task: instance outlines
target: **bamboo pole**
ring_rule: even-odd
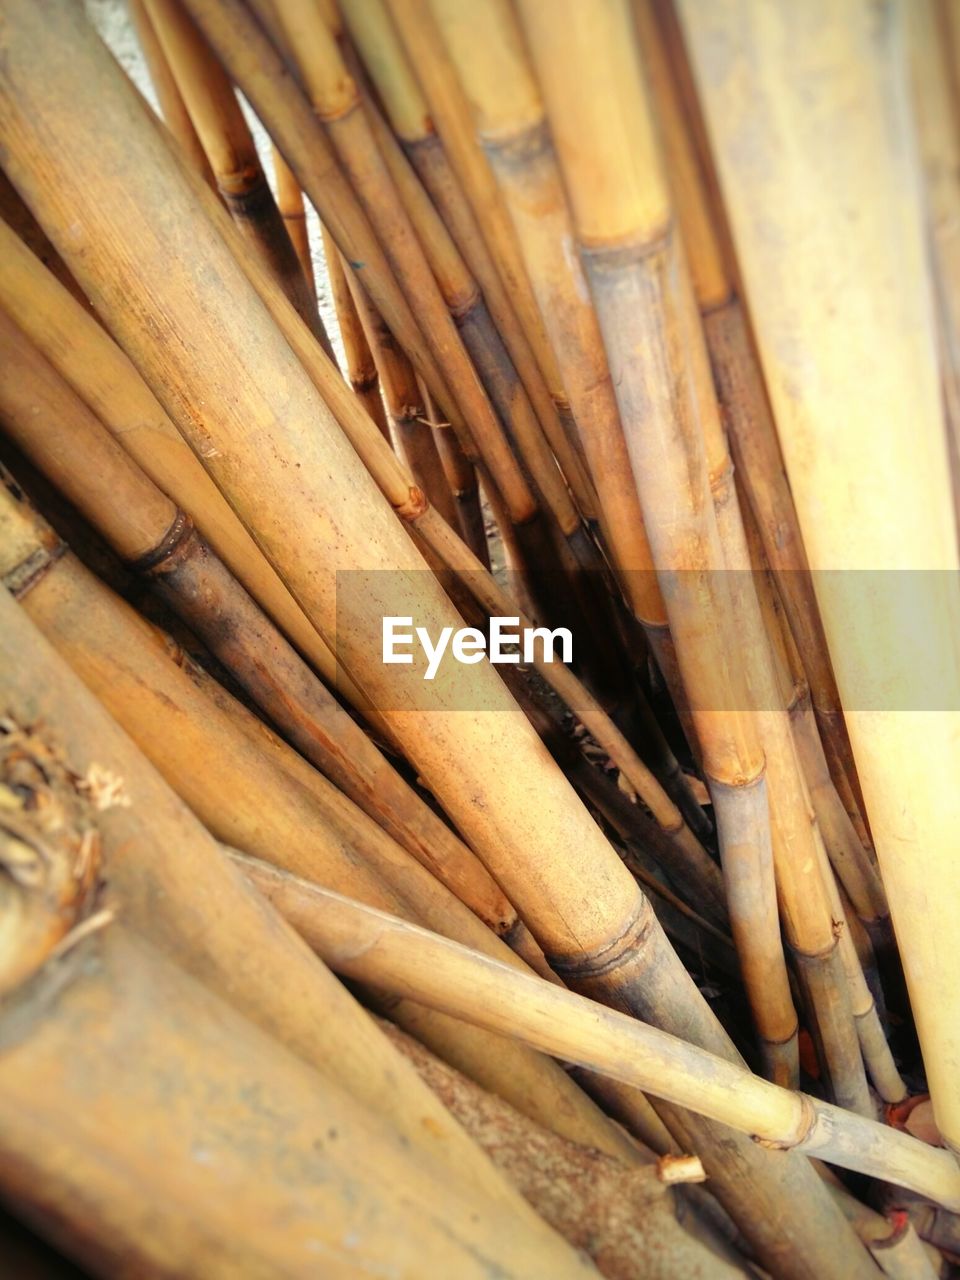
[[[214,174],[218,189],[249,249],[262,259],[330,355],[333,351],[320,318],[315,294],[309,287],[260,162],[254,140],[229,79],[178,0],[145,0],[150,19]]]
[[[5,358],[0,374],[0,416],[8,432],[40,470],[64,493],[125,561],[132,563],[156,583],[163,598],[219,659],[294,746],[498,932],[526,945],[515,912],[477,859],[395,771],[262,614],[168,498],[136,466],[0,310],[0,350]]]
[[[763,9],[750,5],[682,8],[775,414],[898,939],[940,1132],[956,1150],[960,1145],[960,1108],[955,1087],[960,1059],[960,987],[952,915],[960,889],[954,844],[958,662],[957,556],[924,252],[906,123],[898,111],[902,96],[899,26],[893,18],[878,34],[866,5]],[[792,251],[776,261],[755,238],[759,219],[779,227]],[[751,154],[764,156],[764,167],[743,172],[731,132],[749,119]],[[717,38],[741,40],[754,51],[727,80]],[[905,639],[903,611],[907,601],[928,649],[919,657]],[[798,375],[789,356],[789,343],[802,333],[811,376]],[[815,58],[818,94],[811,100],[804,87]],[[871,448],[875,423],[885,422],[883,449]],[[831,149],[818,146],[824,127],[834,131]],[[848,232],[850,211],[856,211],[856,233]],[[843,100],[843,127],[836,128],[839,101]],[[839,282],[857,279],[853,294]],[[763,115],[775,99],[775,116]]]
[[[189,177],[177,163],[133,91],[72,7],[60,3],[40,19],[26,0],[12,0],[7,9],[0,73],[5,163],[47,230],[194,446],[319,625],[336,636],[348,670],[363,670],[364,687],[379,705],[421,774],[507,892],[552,960],[571,981],[730,1054],[730,1043],[666,942],[639,891],[488,666],[467,667],[476,712],[467,719],[445,711],[450,685],[432,681],[423,708],[422,666],[385,669],[380,662],[380,620],[386,600],[336,589],[337,571],[385,564],[393,570],[391,613],[417,615],[432,633],[458,620],[339,429],[202,207]],[[863,1252],[802,1159],[776,1159],[747,1141],[691,1117],[682,1119],[721,1197],[761,1257],[775,1262],[785,1277],[848,1278],[863,1272]],[[215,271],[223,290],[198,304],[187,259]],[[78,253],[63,227],[75,225],[79,208],[92,252]],[[189,243],[171,255],[164,226],[191,226]],[[179,334],[176,345],[155,342],[153,311]],[[97,190],[79,178],[78,156],[96,166]],[[120,247],[133,238],[137,244],[117,272]],[[208,342],[212,305],[216,308],[217,345]],[[152,212],[159,191],[167,214],[157,223]],[[282,402],[268,394],[279,378],[286,391]],[[803,1225],[792,1215],[799,1201],[804,1203]],[[131,290],[150,303],[131,307]],[[335,490],[324,481],[331,473],[341,478]],[[52,113],[58,127],[40,128]]]
[[[303,194],[295,176],[275,145],[271,149],[277,195],[277,206],[286,226],[288,234],[296,252],[311,294],[316,300],[316,283]]]
[[[949,1154],[884,1125],[751,1075],[745,1068],[574,993],[516,971],[440,937],[244,858],[241,864],[252,881],[336,971],[370,982],[518,1037],[544,1051],[602,1072],[714,1118],[783,1152],[798,1148],[828,1162],[915,1190],[954,1210],[960,1203],[960,1173]]]
[[[591,23],[572,5],[563,11],[577,30],[576,92],[561,87],[573,73],[573,38],[564,23],[550,22],[545,7],[533,0],[520,6],[550,107],[551,122],[573,202],[578,231],[611,358],[624,417],[643,427],[629,436],[634,468],[643,497],[661,517],[649,524],[662,568],[709,584],[714,632],[712,662],[708,646],[698,646],[696,676],[703,697],[707,667],[733,676],[727,691],[715,685],[705,709],[712,720],[725,694],[745,699],[731,726],[752,755],[762,747],[769,781],[770,823],[778,893],[788,940],[803,981],[806,999],[835,1099],[867,1115],[872,1111],[823,869],[822,845],[811,811],[755,592],[749,556],[692,289],[675,233],[627,7],[621,0],[609,0]],[[712,780],[733,791],[751,777],[722,740],[712,748],[722,772],[707,766]],[[683,536],[675,504],[663,502],[663,449],[672,448],[676,458],[676,494],[682,494],[687,525]],[[672,599],[675,611],[703,635],[702,600],[681,590]],[[607,141],[593,156],[583,146],[588,132],[599,131]],[[677,414],[682,421],[681,440],[671,439]],[[608,92],[612,76],[618,92]]]
[[[345,360],[345,375],[359,401],[387,441],[390,436],[377,369],[346,278],[346,269],[336,244],[321,224],[322,241],[328,279],[336,313]]]
[[[6,224],[0,221],[0,304],[150,477],[177,505],[191,515],[215,551],[293,644],[329,684],[343,692],[362,713],[374,716],[368,702],[338,665],[332,651],[309,621],[207,474],[128,357],[15,236]]]
[[[680,570],[688,582],[696,576],[698,591],[680,581],[680,590],[671,591],[673,630],[680,644],[678,652],[717,813],[730,919],[763,1052],[773,1077],[789,1082],[796,1078],[796,1022],[782,953],[767,822],[763,755],[747,721],[738,711],[717,619],[729,614],[728,603],[720,598],[722,555],[709,505],[702,506],[699,527],[689,527],[685,540],[675,510],[685,499],[696,522],[698,514],[692,497],[682,498],[689,465],[685,452],[674,443],[672,481],[666,479],[664,446],[651,440],[659,461],[636,478],[649,505],[647,514],[661,569]],[[638,514],[641,503],[628,460],[599,327],[582,276],[578,288],[571,255],[563,249],[575,235],[561,185],[559,169],[547,142],[544,108],[523,51],[521,34],[505,5],[473,5],[469,15],[452,7],[433,6],[477,113],[478,125],[507,191],[522,239],[525,226],[532,252],[548,253],[553,260],[542,278],[558,280],[572,312],[588,330],[580,346],[595,369],[602,364],[603,380],[594,373],[586,385],[605,388],[610,427],[623,450],[621,479]],[[620,386],[625,420],[633,421],[637,406],[624,400]],[[554,211],[554,226],[546,228],[541,212],[545,204]],[[698,566],[690,550],[697,547],[710,558]],[[509,80],[513,94],[502,99],[497,86]],[[587,449],[592,432],[584,430]],[[654,579],[653,590],[664,608]],[[586,415],[576,414],[583,428]]]
[[[127,0],[127,6],[158,102],[162,119],[196,171],[202,173],[209,186],[216,191],[216,181],[207,157],[161,45],[144,0]]]
[[[519,304],[511,298],[484,239],[484,232],[433,126],[428,107],[383,0],[351,0],[343,5],[344,18],[392,126],[480,288],[491,315],[582,514],[589,520],[595,520],[599,501],[585,468],[560,419],[560,408],[569,409],[561,389],[554,401],[518,315]],[[528,282],[524,293],[540,334],[542,325]]]
[[[860,815],[862,800],[855,799],[856,774],[795,510],[755,352],[736,290],[733,254],[715,181],[692,135],[696,101],[683,101],[681,79],[686,68],[676,47],[679,37],[671,11],[659,0],[634,0],[634,13],[680,229],[711,360],[720,404],[724,412],[734,461],[759,525],[763,543],[807,670],[817,717],[829,751],[837,786],[841,788],[852,819],[867,839]]]

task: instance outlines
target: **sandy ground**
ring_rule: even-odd
[[[128,12],[125,0],[84,0],[85,10],[102,38],[123,68],[154,109],[158,110],[151,83]],[[342,363],[342,348],[328,283],[328,276],[322,254],[319,224],[313,209],[307,205],[308,222],[321,317]],[[272,183],[269,139],[247,104],[243,102],[244,109],[253,131],[264,168]]]

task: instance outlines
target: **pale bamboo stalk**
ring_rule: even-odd
[[[159,106],[162,119],[196,170],[202,174],[212,189],[216,190],[216,181],[210,165],[153,25],[144,0],[127,0],[127,7]]]
[[[921,1240],[907,1213],[901,1210],[885,1216],[863,1204],[848,1192],[836,1176],[826,1170],[822,1170],[842,1210],[870,1251],[882,1273],[892,1280],[940,1280],[943,1268],[943,1259],[935,1248]]]
[[[214,174],[221,197],[242,234],[249,250],[259,255],[329,353],[333,352],[319,315],[316,296],[309,287],[260,162],[254,139],[230,82],[210,48],[178,0],[145,0],[149,17]]]
[[[734,257],[712,169],[692,134],[700,119],[690,91],[682,102],[686,69],[672,11],[659,0],[634,0],[634,10],[681,234],[728,430],[733,457],[761,528],[765,549],[805,662],[818,719],[831,762],[831,769],[851,818],[865,842],[869,841],[861,817],[862,801],[803,545],[763,382],[736,289]]]
[[[301,752],[494,929],[525,947],[524,933],[510,904],[474,855],[401,778],[258,609],[172,503],[134,463],[0,310],[0,417],[10,435],[53,484],[61,490],[119,554],[153,579],[167,603],[203,641]]]
[[[952,916],[960,890],[960,871],[950,851],[956,830],[957,708],[960,703],[956,535],[946,461],[931,304],[908,124],[903,115],[902,50],[895,12],[879,34],[866,4],[765,9],[763,24],[753,4],[681,7],[743,273],[764,369],[890,903],[940,1131],[955,1150],[960,1148],[960,1112],[955,1085],[960,1063],[960,972]],[[723,79],[724,59],[716,57],[717,37],[751,47],[734,78]],[[778,226],[791,252],[773,260],[756,230],[763,219]],[[921,658],[904,639],[903,607],[912,594],[915,623],[929,646]],[[803,336],[811,376],[798,376],[787,354],[786,334]],[[732,135],[746,120],[752,154],[764,154],[764,166],[742,173],[744,134]],[[891,571],[908,595],[875,578],[879,570]],[[883,449],[870,449],[876,423],[885,422]],[[812,100],[805,89],[815,64],[818,93]],[[820,146],[825,127],[832,130],[831,148]],[[845,103],[842,129],[835,118],[840,99]],[[852,294],[838,282],[857,279]]]
[[[335,242],[321,223],[322,244],[329,282],[345,357],[345,374],[356,396],[385,439],[389,440],[389,431],[377,368],[346,279],[346,268]]]
[[[192,517],[219,556],[294,645],[328,683],[343,692],[362,713],[374,719],[372,708],[337,662],[332,651],[307,618],[203,468],[128,357],[4,223],[0,222],[0,303],[151,479]]]
[[[598,507],[597,495],[577,451],[560,421],[559,407],[568,408],[561,388],[555,403],[515,308],[523,305],[511,299],[484,238],[484,233],[431,121],[430,112],[383,0],[351,0],[343,6],[344,18],[391,123],[420,178],[481,289],[483,296],[551,447],[584,517],[595,521]],[[526,293],[540,334],[543,327],[527,282]],[[466,140],[481,163],[474,144],[468,136]]]
[[[537,504],[504,435],[504,429],[491,404],[450,315],[414,229],[396,193],[369,126],[356,84],[348,72],[333,34],[318,10],[300,0],[271,0],[292,49],[315,115],[322,123],[360,203],[375,230],[399,283],[409,298],[415,298],[421,329],[429,350],[447,378],[464,421],[447,412],[466,452],[482,458],[518,527],[537,520]]]
[[[271,151],[277,191],[277,205],[299,260],[310,291],[316,298],[316,283],[303,194],[295,176],[276,146],[272,146]]]
[[[782,951],[769,840],[763,755],[749,721],[737,711],[736,690],[728,672],[729,659],[717,621],[729,615],[729,603],[721,598],[723,558],[709,500],[698,508],[683,486],[690,484],[688,448],[656,440],[649,433],[646,441],[658,460],[634,458],[636,481],[630,467],[598,323],[582,275],[566,248],[575,235],[561,185],[560,172],[549,145],[543,104],[524,52],[520,30],[505,4],[474,4],[468,16],[451,5],[433,5],[475,108],[481,136],[488,141],[524,243],[551,256],[542,278],[559,280],[563,294],[553,302],[555,315],[564,307],[579,319],[584,338],[579,345],[596,368],[599,362],[605,374],[600,382],[594,374],[585,385],[605,390],[610,440],[614,430],[623,452],[621,478],[639,514],[641,494],[648,505],[647,516],[660,570],[680,570],[684,579],[670,594],[672,628],[717,814],[730,921],[768,1070],[789,1083],[797,1079],[796,1023]],[[639,405],[624,400],[623,373],[618,367],[618,389],[626,421],[634,422]],[[542,213],[547,191],[555,225],[545,227]],[[623,336],[635,357],[636,343],[623,316]],[[588,450],[592,435],[573,401]],[[502,98],[498,87],[509,79],[513,92]],[[602,172],[592,179],[610,184]],[[689,523],[683,529],[677,508]],[[688,587],[695,576],[698,590]]]
[[[772,1083],[723,1058],[533,976],[527,976],[436,935],[245,858],[240,864],[251,880],[336,971],[414,998],[492,1029],[511,1034],[547,1052],[604,1073],[717,1120],[782,1151],[800,1149],[817,1158],[915,1190],[954,1210],[960,1203],[960,1173],[949,1153],[929,1146],[897,1130]]]
[[[488,666],[468,668],[474,715],[449,715],[447,682],[431,682],[425,711],[421,665],[385,670],[380,662],[380,622],[384,601],[337,590],[337,571],[386,565],[394,570],[392,612],[417,615],[432,634],[459,621],[419,557],[243,274],[188,175],[150,123],[143,104],[71,4],[58,0],[40,17],[26,0],[9,0],[0,73],[5,163],[69,264],[175,416],[179,425],[285,575],[316,623],[336,636],[348,670],[362,671],[364,687],[379,705],[424,779],[513,900],[559,971],[580,985],[732,1056],[732,1045],[666,942],[647,903]],[[746,1140],[692,1116],[682,1117],[687,1138],[702,1157],[719,1197],[742,1224],[760,1258],[775,1262],[786,1278],[855,1276],[863,1269],[860,1248],[802,1159],[775,1157]],[[192,269],[200,262],[222,282],[218,293],[197,299]],[[90,239],[80,253],[63,227],[74,225],[80,211]],[[177,344],[155,342],[157,320],[177,331]],[[80,174],[79,158],[96,167],[96,194]],[[191,227],[172,254],[166,227]],[[279,378],[287,393],[280,404],[269,392]],[[802,1228],[791,1216],[798,1202],[805,1204]],[[324,479],[333,473],[342,481],[333,494]],[[214,308],[218,343],[208,342]],[[162,198],[164,217],[156,220],[156,200]]]

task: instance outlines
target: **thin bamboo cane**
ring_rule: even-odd
[[[851,1195],[838,1181],[831,1188],[846,1216],[870,1251],[882,1273],[892,1280],[938,1280],[942,1276],[943,1260],[936,1250],[922,1241],[906,1213],[900,1212],[885,1216],[865,1207]]]
[[[657,146],[626,4],[610,0],[590,24],[582,11],[563,10],[571,22],[578,18],[575,92],[562,86],[573,73],[573,37],[563,23],[548,22],[545,7],[531,0],[521,6],[550,107],[551,121],[573,201],[578,227],[626,418],[644,421],[644,431],[632,433],[629,441],[641,493],[664,507],[654,466],[663,464],[663,445],[650,446],[674,430],[669,416],[653,431],[659,414],[685,416],[686,460],[678,458],[680,492],[700,470],[685,498],[693,541],[678,545],[676,511],[673,530],[651,529],[665,567],[698,571],[728,579],[714,588],[718,639],[732,659],[738,647],[743,656],[742,674],[732,670],[734,696],[746,696],[749,719],[737,718],[766,756],[777,887],[787,936],[798,965],[834,1096],[844,1105],[871,1115],[872,1109],[824,878],[821,840],[812,815],[755,593],[748,551],[692,289],[671,221],[669,196],[659,168]],[[590,131],[600,131],[607,144],[593,156],[583,146]],[[704,518],[701,500],[710,494],[716,523]],[[712,536],[715,559],[702,559]],[[662,379],[659,391],[650,390],[654,378]],[[618,92],[608,92],[612,76]]]
[[[330,648],[317,632],[202,467],[128,357],[12,233],[6,224],[0,221],[0,303],[161,490],[192,516],[218,555],[314,668],[369,718],[374,715],[367,700],[338,665]]]
[[[476,471],[464,454],[455,435],[446,421],[441,421],[435,407],[421,382],[421,388],[441,463],[457,507],[457,524],[464,542],[485,568],[490,569],[490,552],[485,529],[484,515],[481,507],[479,483]]]
[[[216,190],[216,181],[209,162],[154,28],[144,0],[127,0],[127,6],[159,105],[162,119],[196,170],[201,173],[212,189]]]
[[[772,401],[908,982],[939,1128],[954,1149],[960,1148],[960,1115],[955,1084],[960,1063],[960,983],[952,917],[960,886],[952,849],[957,822],[955,787],[958,690],[956,548],[922,234],[907,123],[899,109],[903,96],[900,35],[894,12],[879,32],[868,6],[812,4],[798,10],[747,5],[681,8],[704,103]],[[928,648],[920,659],[904,638],[903,610],[908,599]],[[778,227],[791,253],[774,258],[756,236],[759,224]],[[752,50],[726,79],[728,40]],[[802,335],[809,374],[798,372],[789,352]],[[743,125],[752,155],[765,157],[762,167],[743,167]],[[883,449],[870,448],[880,420],[886,424]],[[806,88],[814,66],[818,91],[812,100]],[[833,131],[830,149],[820,147],[825,127]]]
[[[0,347],[5,361],[0,376],[0,415],[7,430],[35,463],[80,510],[125,560],[131,561],[156,581],[164,599],[203,640],[304,756],[314,764],[500,934],[511,935],[515,928],[521,948],[523,931],[512,908],[476,858],[394,770],[269,623],[177,509],[122,450],[0,310]]]
[[[430,505],[438,511],[452,528],[460,528],[459,508],[445,473],[433,429],[430,424],[426,399],[413,367],[398,345],[384,322],[347,270],[345,279],[377,369],[391,430],[399,453]],[[460,452],[457,456],[463,460],[467,478],[476,487],[475,475]],[[486,540],[484,536],[482,552],[486,555]]]
[[[277,194],[277,205],[286,226],[288,234],[296,252],[311,294],[316,298],[316,283],[303,195],[299,183],[276,146],[271,147]]]
[[[364,687],[377,702],[397,709],[384,713],[422,775],[520,909],[557,966],[574,981],[730,1055],[729,1042],[663,938],[647,904],[488,667],[468,669],[476,712],[468,718],[448,715],[443,682],[432,682],[424,712],[422,667],[383,668],[380,663],[380,621],[385,600],[335,590],[337,570],[383,563],[393,568],[393,610],[417,615],[432,633],[458,621],[381,498],[213,225],[202,212],[196,191],[130,87],[71,6],[59,3],[43,13],[43,39],[37,38],[39,17],[25,0],[11,0],[6,13],[0,74],[5,162],[59,248],[177,418],[182,428],[319,624],[336,633],[348,669],[363,670]],[[784,1277],[848,1278],[862,1272],[862,1251],[803,1161],[773,1157],[740,1137],[687,1116],[683,1122],[725,1202],[762,1258],[775,1262]],[[215,272],[223,289],[198,304],[189,260]],[[192,231],[177,255],[167,251],[170,220]],[[80,254],[62,228],[75,225],[80,208],[88,237]],[[78,156],[96,165],[96,193],[79,177]],[[177,344],[155,342],[156,323],[176,327]],[[280,378],[287,394],[281,404],[267,392]],[[151,212],[160,192],[166,214],[158,226]],[[210,345],[211,305],[216,311],[218,343]],[[136,251],[118,257],[135,228]],[[802,1228],[791,1215],[799,1201],[805,1205]],[[341,477],[335,492],[324,481],[331,473]],[[53,113],[57,129],[40,126]],[[145,302],[131,307],[131,291]]]
[[[356,396],[385,439],[389,440],[390,436],[377,368],[346,279],[346,269],[336,244],[321,224],[322,241],[328,279],[336,313],[345,360],[345,374]]]
[[[219,192],[250,249],[262,259],[330,355],[330,344],[319,315],[316,296],[309,287],[260,162],[255,143],[229,79],[178,0],[145,0],[148,14],[213,171]]]
[[[486,243],[484,233],[438,136],[434,133],[430,113],[383,0],[350,0],[342,6],[347,25],[392,125],[477,282],[499,332],[584,518],[595,520],[599,503],[586,469],[561,422],[558,404],[554,401],[515,308],[523,305],[512,300]],[[525,291],[538,332],[542,334],[542,325],[528,282]],[[566,409],[565,396],[558,390],[560,405]]]
[[[634,11],[665,153],[681,236],[688,257],[694,290],[702,315],[719,398],[726,417],[733,455],[762,530],[764,544],[807,667],[818,718],[831,761],[831,770],[851,818],[865,843],[870,843],[861,817],[862,803],[851,752],[794,507],[786,480],[765,390],[734,283],[734,256],[709,159],[691,135],[700,121],[672,9],[660,0],[634,0]]]
[[[798,1148],[828,1162],[916,1190],[953,1210],[960,1204],[960,1172],[949,1154],[893,1129],[811,1097],[782,1088],[700,1048],[535,977],[524,975],[445,939],[245,858],[242,865],[249,878],[336,971],[404,994],[508,1034],[565,1059],[574,1061],[714,1118],[783,1152]]]
[[[318,10],[300,0],[271,0],[292,49],[314,112],[318,116],[405,293],[416,300],[421,330],[435,361],[444,371],[464,421],[448,413],[466,451],[483,458],[516,526],[536,521],[537,504],[511,452],[501,424],[483,388],[447,308],[414,229],[397,195],[366,118],[356,85],[345,66],[334,37]]]
[[[721,556],[709,506],[683,543],[676,509],[688,477],[688,459],[675,443],[673,483],[666,482],[663,444],[650,441],[659,463],[636,477],[654,519],[650,527],[662,569],[682,569],[688,580],[697,573],[699,592],[682,585],[670,593],[673,625],[680,646],[678,652],[717,811],[730,917],[763,1050],[776,1077],[792,1082],[796,1073],[796,1024],[781,947],[767,825],[763,757],[746,721],[735,709],[727,668],[728,661],[715,620],[724,616],[724,603],[719,600]],[[570,255],[564,247],[574,235],[557,168],[546,138],[543,106],[523,52],[521,33],[504,5],[474,5],[469,15],[450,6],[440,12],[441,26],[477,111],[481,136],[490,141],[498,173],[513,196],[511,206],[520,229],[528,227],[528,240],[553,258],[552,273],[570,299],[566,308],[589,328],[578,346],[605,369],[602,383],[593,376],[586,385],[605,387],[610,439],[614,433],[629,463],[599,329],[582,276],[578,290]],[[547,190],[556,215],[548,236],[540,213]],[[621,475],[638,513],[640,501],[631,469]],[[713,559],[698,567],[690,557],[690,546],[698,546]],[[636,405],[625,401],[619,387],[625,420],[634,421]],[[502,99],[498,87],[509,79],[513,95]],[[584,443],[590,449],[591,431],[584,430]],[[661,507],[652,504],[650,490],[654,490]],[[576,412],[582,427],[587,414]]]
[[[498,938],[360,812],[315,774],[211,679],[176,656],[169,643],[66,554],[59,557],[42,579],[23,588],[20,599],[32,618],[207,827],[217,835],[321,883],[438,930],[508,963],[520,963]],[[564,1137],[628,1158],[631,1149],[556,1065],[404,1002],[392,1014],[470,1075]],[[42,553],[42,529],[6,497],[3,507],[5,565],[33,547],[28,563],[36,564]]]

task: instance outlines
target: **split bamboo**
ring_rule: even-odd
[[[345,375],[359,401],[387,440],[390,436],[377,368],[371,350],[346,278],[346,268],[335,242],[321,225],[322,241],[328,279],[344,353]]]
[[[468,718],[449,714],[443,680],[424,690],[421,665],[386,669],[381,665],[380,622],[386,603],[397,616],[416,615],[432,634],[459,621],[271,319],[134,91],[67,0],[53,0],[41,16],[27,0],[8,0],[2,37],[0,99],[5,165],[61,253],[194,447],[317,625],[335,634],[348,671],[363,672],[363,682],[412,761],[518,908],[558,970],[578,985],[731,1056],[733,1047],[660,932],[647,903],[488,665],[467,668],[475,713]],[[722,1199],[761,1259],[789,1280],[863,1275],[866,1255],[803,1158],[779,1156],[686,1114],[682,1120]],[[338,570],[367,570],[372,563],[391,568],[391,599],[337,589]],[[193,272],[198,263],[221,282],[216,294],[197,299]],[[167,227],[191,228],[171,254]],[[177,332],[177,343],[157,343],[156,325]],[[71,235],[79,220],[85,234],[78,245]],[[283,385],[282,400],[269,389]]]
[[[537,978],[521,974],[468,949],[365,906],[244,860],[242,868],[326,961],[338,972],[403,994],[493,1029],[515,1035],[544,1051],[594,1069],[723,1122],[784,1153],[797,1147],[820,1159],[915,1190],[955,1211],[960,1204],[960,1173],[950,1154],[894,1129],[809,1096],[782,1088],[698,1047]]]
[[[144,0],[149,17],[215,177],[219,192],[250,250],[258,255],[275,277],[330,355],[333,351],[319,316],[315,293],[309,287],[260,162],[253,137],[229,79],[178,0]]]
[[[272,626],[170,500],[141,471],[0,310],[0,416],[8,432],[40,470],[68,497],[122,558],[152,578],[166,601],[299,750],[493,928],[524,946],[523,932],[509,903],[476,858],[395,771]],[[252,778],[250,797],[258,791]]]
[[[872,1109],[823,871],[825,861],[780,692],[752,578],[750,560],[691,283],[675,231],[629,13],[625,0],[605,0],[590,22],[576,5],[564,5],[562,23],[537,0],[526,0],[520,7],[549,105],[551,123],[573,203],[578,232],[611,359],[624,418],[633,424],[629,439],[636,478],[651,518],[649,526],[661,568],[708,586],[713,641],[709,647],[699,642],[687,687],[699,683],[698,698],[706,692],[706,667],[728,673],[730,685],[715,687],[705,709],[715,735],[722,725],[724,707],[734,706],[731,727],[752,755],[762,748],[768,781],[769,815],[750,815],[771,832],[777,889],[785,927],[834,1097],[843,1105],[869,1115]],[[716,797],[753,779],[722,738],[710,747],[722,772],[707,766]],[[703,634],[703,600],[684,583],[670,600],[698,641]],[[663,486],[665,449],[675,456],[675,486]],[[584,139],[597,133],[605,146],[591,151]],[[685,662],[679,617],[674,629]],[[683,503],[684,521],[677,518],[677,501]],[[776,901],[767,906],[776,926]]]
[[[681,6],[779,433],[890,904],[940,1131],[955,1150],[960,1149],[960,962],[952,913],[960,888],[960,869],[952,853],[957,825],[957,721],[960,702],[958,563],[925,254],[903,80],[904,63],[897,10],[889,10],[880,29],[868,4],[762,7],[749,3]],[[792,248],[789,256],[775,255],[758,227],[775,227]],[[922,655],[904,635],[907,609],[911,634],[925,637]],[[732,68],[727,58],[734,46],[750,51]],[[885,423],[883,448],[872,447],[878,421]],[[805,92],[814,65],[817,94]],[[798,340],[805,353],[802,371],[795,361]]]

